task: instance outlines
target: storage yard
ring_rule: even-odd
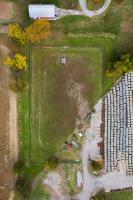
[[[120,171],[122,170],[126,171],[127,174],[132,175],[133,173],[133,143],[132,145],[133,137],[133,101],[132,97],[133,93],[132,94],[133,86],[133,73],[129,73],[124,76],[111,90],[105,97],[104,100],[104,107],[105,111],[104,122],[104,150],[105,168],[106,172],[108,172],[116,170]]]

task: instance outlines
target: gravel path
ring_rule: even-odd
[[[106,1],[102,7],[100,9],[92,11],[87,8],[87,5],[86,0],[79,0],[80,7],[81,7],[85,15],[89,17],[97,16],[101,14],[106,11],[106,10],[109,6],[112,0],[106,0]]]
[[[83,144],[82,154],[83,172],[83,189],[79,196],[79,199],[82,200],[86,200],[90,199],[91,196],[95,195],[96,192],[100,189],[98,185],[97,184],[97,178],[92,175],[89,172],[88,168],[88,164],[89,164],[88,160],[93,154],[93,159],[94,159],[98,158],[99,154],[98,153],[97,142],[100,142],[100,137],[98,137],[98,136],[100,133],[99,128],[101,124],[101,116],[102,104],[102,100],[101,100],[96,104],[95,109],[95,113],[92,114],[90,127],[86,130],[86,139],[84,145]],[[97,134],[98,132],[98,135]]]

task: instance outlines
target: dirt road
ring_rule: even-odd
[[[112,0],[106,0],[106,1],[102,7],[100,9],[96,10],[93,11],[88,9],[87,6],[86,0],[79,0],[79,3],[81,8],[86,16],[91,17],[100,15],[106,11],[106,10],[109,6]]]
[[[16,98],[12,95],[14,94],[11,95],[9,88],[9,69],[7,68],[3,65],[3,61],[5,57],[9,52],[9,49],[5,46],[0,44],[0,53],[1,57],[0,62],[0,200],[5,200],[9,199],[10,193],[13,189],[14,185],[15,177],[12,171],[13,164],[17,156],[16,148],[17,142],[16,143],[17,129],[13,128],[17,122],[16,111]],[[15,154],[14,152],[15,149]]]

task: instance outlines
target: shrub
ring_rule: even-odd
[[[28,178],[24,175],[22,176],[18,176],[17,181],[16,179],[15,187],[18,192],[24,197],[29,197],[29,195],[31,191],[31,183],[29,179],[26,179]]]
[[[14,39],[16,41],[23,45],[26,44],[27,41],[25,32],[21,26],[17,23],[13,24],[10,24],[8,28],[8,35],[9,37]]]
[[[45,168],[49,170],[52,170],[57,168],[59,160],[57,159],[59,158],[53,157],[49,159],[48,160],[45,164]]]
[[[13,169],[15,173],[21,173],[25,171],[25,166],[26,168],[24,161],[20,160],[19,160],[14,164]]]

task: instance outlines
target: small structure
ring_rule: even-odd
[[[56,20],[62,17],[69,15],[84,15],[84,12],[79,10],[67,9],[63,9],[59,8],[52,4],[33,4],[29,5],[29,17],[33,19],[43,19],[52,20]]]
[[[74,140],[72,140],[73,147],[74,145],[77,149],[79,146],[79,144]]]
[[[83,137],[83,133],[82,132],[78,132],[79,137]]]
[[[54,5],[48,4],[50,5],[44,4],[46,5],[40,5],[42,4],[38,5],[39,4],[31,5],[33,4],[29,5],[29,17],[35,19],[43,19],[54,20],[56,17],[56,6]]]
[[[67,58],[65,56],[61,57],[60,61],[61,59],[61,64],[65,65],[67,62]]]
[[[77,174],[77,184],[78,188],[81,188],[83,184],[83,176],[81,171],[78,171]]]

